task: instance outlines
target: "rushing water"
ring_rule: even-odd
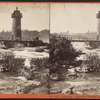
[[[14,48],[4,49],[0,48],[0,53],[2,54],[9,53],[7,54],[12,54],[16,57],[21,58],[25,58],[25,66],[31,67],[30,66],[30,60],[33,58],[43,58],[47,57],[48,59],[49,55],[48,53],[44,51],[45,52],[35,52],[36,47],[24,47],[22,48]]]
[[[91,49],[91,47],[87,44],[84,42],[72,42],[73,47],[78,50],[83,51],[81,52],[86,53],[83,55],[79,55],[81,56],[77,57],[77,60],[85,60],[86,58],[86,54],[88,54],[92,53],[91,54],[95,53],[93,54],[98,54],[100,58],[100,48],[95,49]]]

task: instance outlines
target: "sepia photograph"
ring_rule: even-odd
[[[53,95],[60,94],[64,94],[67,96],[68,94],[79,95],[100,95],[100,4],[94,3],[36,3],[13,3],[0,3],[0,94],[55,94]]]
[[[46,4],[38,3],[0,3],[0,51],[0,94],[47,94],[48,92],[48,79],[49,69],[48,65],[49,51],[49,37],[50,33],[49,26],[49,4],[45,3]]]
[[[50,6],[50,54],[50,80],[51,78],[50,85],[50,93],[53,94],[71,94],[90,95],[99,95],[100,93],[100,4],[90,3],[92,4],[86,3],[61,3],[57,4],[52,3]]]

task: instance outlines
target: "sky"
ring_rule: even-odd
[[[97,30],[97,20],[96,15],[100,10],[100,4],[89,4],[83,3],[85,4],[79,3],[81,4],[75,3],[76,4],[68,3],[60,3],[62,4],[53,3],[55,4],[51,3],[50,6],[50,16],[49,13],[49,4],[47,3],[0,3],[0,31],[5,30],[12,30],[12,21],[11,14],[16,8],[17,6],[21,13],[22,13],[23,17],[21,20],[21,26],[22,30],[28,29],[29,30],[36,30],[40,31],[45,29],[49,29],[49,16],[50,18],[50,32],[53,33],[58,32],[56,33],[65,32],[69,31],[69,33],[84,33],[88,31],[91,31],[96,32]]]
[[[61,32],[65,32],[69,31],[69,33],[84,33],[88,31],[93,32],[91,31],[96,32],[97,32],[97,22],[98,18],[97,20],[96,15],[100,10],[100,4],[91,4],[87,3],[89,4],[83,3],[85,4],[79,3],[81,4],[76,3],[74,4],[70,3],[66,3],[62,4],[64,3],[59,4],[55,3],[56,4],[51,4],[50,7],[51,7],[50,12],[51,12],[50,15],[50,29],[51,33],[55,33],[55,32],[59,33]]]
[[[4,30],[7,31],[12,30],[12,22],[11,13],[13,13],[17,6],[18,8],[22,14],[23,16],[23,18],[21,20],[21,29],[24,30],[26,29],[31,30],[36,30],[40,31],[45,29],[49,29],[49,4],[43,3],[45,4],[35,3],[0,3],[0,31]]]

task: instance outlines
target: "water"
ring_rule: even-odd
[[[91,47],[84,42],[72,42],[73,47],[77,50],[79,50],[83,52],[84,53],[86,54],[80,55],[81,56],[77,57],[77,60],[86,60],[86,55],[91,53],[92,54],[98,54],[100,58],[100,48],[94,49],[88,49]]]
[[[25,58],[25,66],[26,66],[30,67],[31,65],[30,64],[30,60],[33,58],[46,58],[47,57],[48,59],[49,55],[48,53],[44,51],[45,52],[35,52],[36,47],[24,47],[22,48],[14,48],[4,49],[0,48],[0,53],[3,54],[7,53],[8,54],[13,54],[15,57],[20,58]]]

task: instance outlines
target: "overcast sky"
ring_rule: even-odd
[[[69,33],[83,33],[89,31],[95,31],[96,33],[97,29],[97,20],[96,15],[100,10],[100,4],[85,4],[79,3],[81,4],[76,3],[78,4],[74,3],[76,4],[69,3],[63,4],[64,3],[59,4],[55,3],[56,4],[51,4],[51,25],[50,23],[51,27],[50,25],[51,29],[51,33],[56,32],[65,32],[69,31]]]
[[[50,6],[50,27],[51,33],[56,32],[65,32],[69,31],[71,33],[83,33],[89,31],[97,31],[97,21],[96,14],[99,12],[100,8],[100,4],[89,4],[83,3],[85,4],[79,3],[81,4],[75,3],[76,4],[68,3],[63,3],[59,4],[55,3],[51,3]],[[22,14],[23,14],[23,18],[21,19],[22,25],[22,30],[27,29],[32,30],[36,30],[40,31],[45,29],[49,29],[49,4],[45,3],[10,3],[0,3],[0,31],[5,30],[12,30],[12,22],[11,13],[18,7]]]
[[[0,31],[5,30],[5,31],[8,30],[12,30],[12,22],[11,13],[13,13],[13,12],[16,8],[17,6],[18,8],[22,14],[23,16],[23,18],[21,20],[21,24],[22,30],[26,29],[31,30],[36,30],[40,31],[45,29],[49,29],[49,4],[43,3],[45,4],[35,3],[0,3]]]

